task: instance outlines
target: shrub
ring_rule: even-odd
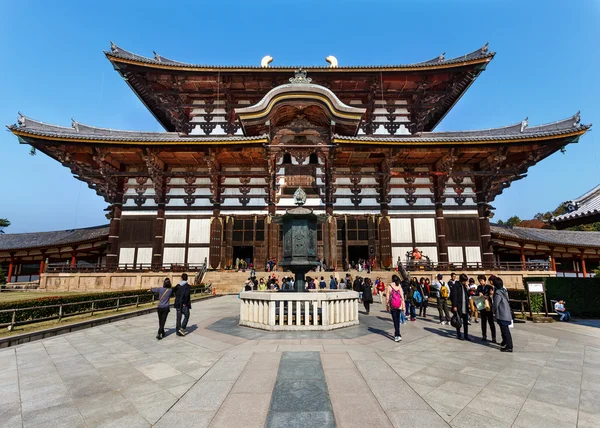
[[[16,323],[31,321],[35,319],[58,317],[59,313],[59,307],[51,307],[49,306],[71,303],[81,303],[76,305],[63,306],[63,316],[86,312],[91,310],[93,300],[107,299],[120,297],[120,305],[126,305],[137,302],[135,296],[140,295],[139,304],[148,303],[153,300],[153,293],[146,290],[129,290],[127,291],[104,292],[98,293],[83,293],[79,295],[42,297],[37,299],[0,303],[0,310],[12,309],[33,308],[28,310],[18,311],[15,319]],[[116,307],[116,300],[107,300],[109,301],[96,302],[94,306],[94,310],[99,310]],[[12,319],[12,312],[0,313],[0,324],[10,323]],[[192,286],[192,290],[204,287],[204,285]]]
[[[541,294],[532,294],[530,297],[531,304],[531,308],[532,312],[536,312],[538,313],[543,311],[544,310],[544,306],[543,295]]]

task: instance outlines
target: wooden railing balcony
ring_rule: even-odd
[[[516,271],[550,271],[551,267],[549,262],[496,262],[492,263],[470,262],[460,262],[448,263],[434,262],[427,260],[422,260],[418,261],[409,261],[403,266],[408,272],[423,271],[462,271],[485,270]]]

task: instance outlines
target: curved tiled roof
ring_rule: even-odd
[[[48,139],[69,139],[94,142],[99,141],[129,142],[150,143],[175,143],[184,144],[189,143],[236,142],[261,142],[267,139],[266,135],[249,137],[243,136],[218,136],[184,135],[174,132],[151,132],[116,130],[112,129],[95,127],[83,124],[72,119],[72,126],[70,127],[48,124],[27,117],[19,113],[18,123],[7,128],[18,136],[23,134],[35,137],[44,137]]]
[[[594,188],[578,198],[571,201],[566,202],[567,207],[572,207],[572,210],[564,214],[549,219],[551,223],[557,223],[570,220],[598,215],[600,215],[600,184]]]
[[[333,68],[329,66],[271,66],[267,67],[243,65],[219,66],[200,64],[194,64],[175,61],[159,55],[154,52],[154,58],[147,57],[135,54],[122,48],[111,42],[111,51],[104,51],[109,60],[123,60],[167,68],[201,69],[212,70],[232,70],[236,69],[249,70],[279,70],[292,71],[300,68],[311,71],[327,70],[358,71],[375,69],[379,70],[394,69],[413,69],[415,68],[424,69],[445,67],[451,65],[460,65],[467,62],[482,60],[491,60],[494,56],[496,52],[490,52],[487,43],[482,47],[470,53],[446,60],[443,54],[431,60],[417,63],[390,65],[362,66],[341,66]]]
[[[491,225],[491,232],[493,238],[513,239],[519,241],[525,241],[533,243],[546,244],[556,246],[585,247],[600,248],[600,232],[569,231],[565,230],[539,229],[518,227],[508,227],[496,225]]]
[[[513,140],[537,138],[542,138],[565,135],[574,133],[583,132],[590,128],[592,124],[581,124],[579,111],[574,116],[548,124],[528,127],[528,118],[519,123],[503,127],[486,129],[487,130],[456,131],[444,132],[424,132],[413,135],[408,134],[392,136],[370,136],[364,135],[353,137],[348,137],[336,135],[335,138],[340,140],[362,142],[427,142],[431,143],[440,142],[468,142]]]
[[[109,225],[105,225],[86,228],[46,232],[13,234],[0,234],[0,251],[11,251],[15,250],[50,247],[65,246],[99,240],[104,238],[108,238],[109,230]]]
[[[137,143],[176,143],[180,144],[193,143],[224,143],[228,142],[237,143],[261,143],[267,139],[267,135],[251,137],[241,136],[213,136],[185,135],[174,132],[146,132],[117,130],[93,127],[72,120],[72,127],[67,127],[48,124],[34,120],[20,114],[18,124],[7,127],[16,135],[38,137],[49,139],[68,139],[93,142],[102,141],[107,141]],[[584,133],[592,124],[580,124],[578,113],[570,118],[544,125],[528,127],[526,121],[505,127],[474,131],[434,132],[425,132],[414,135],[410,134],[390,136],[364,135],[353,137],[334,135],[334,142],[381,143],[441,143],[464,142],[498,142],[567,136]]]

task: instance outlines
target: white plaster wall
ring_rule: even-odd
[[[189,243],[193,243],[197,244],[202,243],[210,243],[210,229],[211,219],[190,219]]]
[[[120,248],[119,255],[119,265],[133,265],[135,252],[135,248]]]
[[[187,264],[200,264],[205,262],[205,259],[208,260],[209,254],[209,247],[205,247],[201,248],[188,248],[188,257]]]
[[[165,227],[165,233],[164,244],[186,243],[187,219],[167,219]]]
[[[448,249],[448,258],[450,263],[463,263],[464,260],[463,255],[463,247],[459,246],[449,246]]]
[[[465,249],[467,261],[469,263],[481,263],[482,261],[481,254],[481,250],[479,246],[466,246]]]
[[[151,265],[152,261],[152,247],[144,247],[142,248],[138,248],[137,253],[137,264]]]
[[[409,243],[412,245],[413,241],[412,237],[411,218],[390,218],[391,244],[402,243]]]
[[[422,252],[424,256],[428,256],[430,260],[434,263],[438,263],[438,250],[436,246],[422,246],[418,248]]]
[[[185,248],[181,247],[168,247],[164,249],[163,256],[163,266],[167,266],[171,264],[181,264],[185,263]]]
[[[424,243],[433,243],[437,242],[436,238],[435,219],[431,218],[414,218],[415,242]]]

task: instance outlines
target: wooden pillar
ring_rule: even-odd
[[[13,274],[15,262],[14,253],[11,253],[10,256],[10,261],[7,276],[7,283],[10,282]]]
[[[478,201],[478,210],[480,231],[481,241],[482,261],[484,265],[484,268],[492,267],[494,263],[493,256],[493,252],[490,244],[491,238],[491,230],[489,220],[489,206],[485,199]]]
[[[152,270],[159,270],[162,268],[163,260],[164,233],[165,221],[165,203],[159,203],[158,207],[154,230],[154,236],[152,254]]]
[[[551,270],[556,272],[556,263],[554,251],[554,247],[550,247],[551,249],[550,255],[551,259]]]
[[[75,268],[77,263],[77,252],[75,251],[72,252],[71,263],[70,261],[71,268]]]
[[[41,259],[40,263],[39,272],[40,278],[45,269],[45,251],[42,251],[41,255]]]
[[[119,244],[120,224],[122,209],[121,203],[116,203],[112,205],[112,216],[109,229],[109,235],[108,239],[109,245],[109,250],[107,256],[107,268],[110,270],[114,270],[118,268],[119,254]]]
[[[582,251],[580,255],[580,257],[582,268],[583,277],[586,278],[587,276],[586,264],[585,261],[584,252]]]
[[[446,239],[445,228],[445,221],[443,213],[443,206],[441,201],[436,201],[435,205],[436,221],[437,236],[438,246],[438,259],[439,263],[443,264],[447,264],[449,260],[448,257],[448,248]]]
[[[521,261],[522,265],[522,269],[525,270],[526,270],[526,259],[524,250],[524,246],[520,246]]]

